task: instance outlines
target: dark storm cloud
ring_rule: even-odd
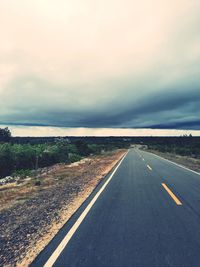
[[[66,88],[61,87],[56,89],[47,83],[34,78],[27,77],[14,82],[2,97],[4,103],[12,108],[8,114],[4,116],[6,120],[0,122],[3,124],[14,124],[43,126],[76,127],[118,127],[141,128],[147,127],[154,128],[179,128],[191,129],[194,125],[194,129],[199,129],[198,119],[200,116],[199,105],[200,107],[200,97],[198,84],[194,83],[192,88],[181,83],[174,85],[178,88],[164,88],[161,90],[151,90],[142,97],[134,91],[128,90],[126,96],[120,97],[115,97],[111,104],[110,100],[104,103],[93,101],[92,107],[84,106],[79,102],[77,93],[72,90],[70,95],[66,94]],[[25,90],[20,91],[21,85],[28,84]],[[36,95],[35,93],[37,87],[42,88]],[[11,95],[18,95],[14,100]],[[24,99],[30,99],[24,104]],[[123,98],[122,104],[119,100]],[[48,90],[51,86],[52,90]]]
[[[186,121],[182,122],[168,123],[167,122],[164,124],[150,125],[146,128],[159,129],[188,129],[199,130],[200,128],[200,120],[196,120],[194,121]]]
[[[139,128],[146,127],[155,128],[159,126],[158,128],[176,128],[180,126],[181,128],[190,129],[194,125],[195,129],[198,129],[199,124],[193,124],[194,118],[198,119],[200,116],[200,112],[199,108],[200,104],[200,98],[199,89],[192,89],[188,90],[183,88],[181,89],[165,90],[161,92],[152,93],[142,98],[137,102],[133,102],[128,106],[124,106],[123,110],[119,110],[113,106],[113,109],[115,109],[115,114],[110,114],[109,110],[104,112],[103,114],[89,114],[78,123],[91,127],[126,127]],[[181,120],[186,122],[178,122]]]

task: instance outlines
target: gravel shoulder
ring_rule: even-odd
[[[171,153],[164,153],[154,150],[146,150],[164,158],[172,161],[176,163],[184,166],[190,169],[200,173],[200,159],[198,158],[194,158],[186,156],[183,156]]]
[[[34,179],[25,180],[22,184],[14,184],[0,187],[0,266],[28,266],[39,253],[49,242],[91,193],[97,185],[105,176],[114,167],[127,150],[118,150],[97,156],[92,156],[79,162],[70,165],[64,164],[60,164],[53,166],[44,172],[41,177],[41,185],[35,187]]]

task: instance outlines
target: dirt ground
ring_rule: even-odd
[[[157,151],[153,150],[149,151],[151,150],[148,151],[151,152],[169,160],[170,160],[176,163],[184,166],[190,169],[200,173],[200,159],[198,158],[194,158],[186,156],[183,156],[171,153],[164,153]]]
[[[96,186],[105,176],[114,167],[127,150],[118,150],[97,156],[92,156],[79,162],[70,165],[64,164],[58,164],[44,170],[40,176],[41,185],[37,186],[35,184],[34,178],[25,180],[23,183],[0,186],[0,266],[28,266],[39,253],[49,242],[67,221],[71,216],[92,192]]]

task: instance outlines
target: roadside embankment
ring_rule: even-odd
[[[91,193],[97,185],[105,176],[114,167],[127,150],[117,150],[112,152],[108,152],[102,155],[88,157],[88,158],[69,165],[65,164],[59,164],[54,166],[42,174],[37,183],[35,182],[34,178],[25,180],[23,183],[7,185],[0,187],[0,266],[28,266],[31,262],[49,242]]]

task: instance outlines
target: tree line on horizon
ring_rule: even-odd
[[[0,129],[0,178],[9,175],[21,173],[29,173],[24,170],[33,170],[38,168],[50,166],[57,163],[69,163],[77,161],[92,154],[99,154],[105,151],[108,151],[120,148],[127,148],[133,144],[144,144],[150,149],[157,150],[166,153],[166,152],[193,157],[200,158],[200,137],[191,137],[193,135],[176,137],[64,137],[60,138],[50,137],[12,137],[10,130],[8,128]]]
[[[29,173],[28,170],[35,170],[39,168],[46,167],[50,166],[57,163],[71,163],[79,160],[92,154],[99,154],[101,153],[119,148],[121,147],[113,144],[108,145],[102,144],[88,143],[83,140],[76,140],[73,142],[67,139],[61,138],[55,138],[50,142],[45,142],[37,144],[25,143],[15,143],[8,128],[0,129],[0,178],[10,175],[19,175],[25,173],[25,174]]]

